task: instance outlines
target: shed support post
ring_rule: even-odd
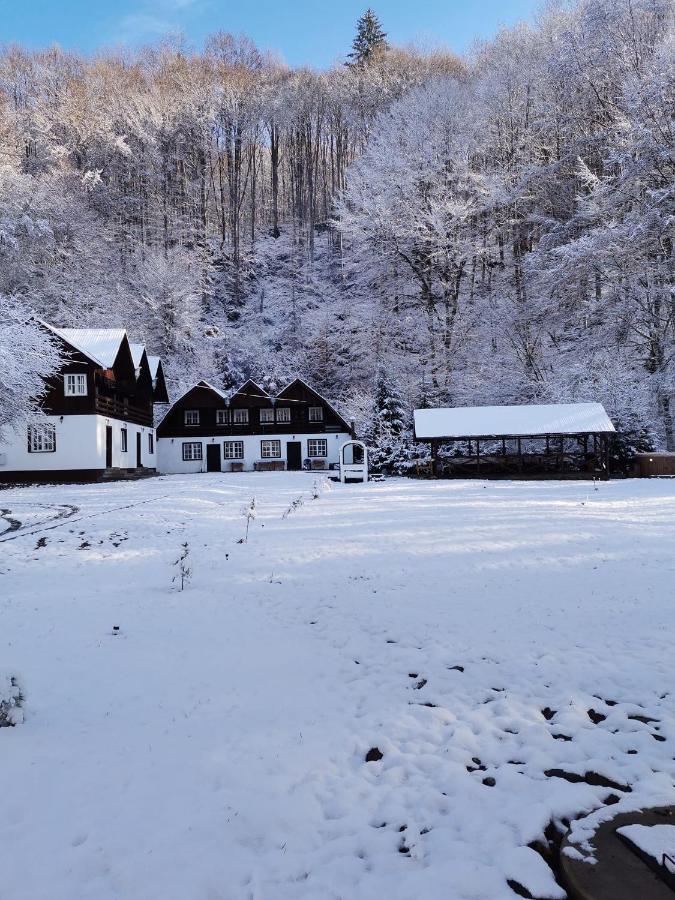
[[[476,441],[476,452],[477,470],[477,474],[480,474],[481,469],[480,464],[480,442],[477,438]]]
[[[431,444],[431,452],[432,474],[434,477],[438,477],[439,466],[438,457],[438,442],[432,439]]]
[[[518,463],[518,469],[522,474],[523,469],[522,446],[521,442],[521,438],[518,438],[517,441]]]

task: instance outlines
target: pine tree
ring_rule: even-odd
[[[362,66],[371,62],[376,55],[380,54],[388,48],[388,44],[386,40],[386,34],[383,30],[379,21],[372,9],[368,8],[358,21],[356,34],[352,46],[352,51],[348,55],[347,66]]]
[[[396,437],[400,436],[405,427],[405,412],[403,400],[397,388],[392,384],[387,372],[384,368],[380,368],[377,374],[375,400],[377,423],[382,427],[387,429],[389,433]]]
[[[406,411],[404,402],[394,383],[384,368],[380,368],[377,374],[374,401],[374,418],[370,437],[372,466],[375,471],[398,472],[410,457],[410,436]]]

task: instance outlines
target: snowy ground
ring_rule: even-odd
[[[541,856],[529,847],[551,822],[599,810],[593,819],[634,807],[675,802],[675,671],[675,480],[578,483],[388,482],[363,486],[324,486],[313,500],[314,475],[273,474],[170,476],[137,483],[0,490],[0,689],[14,675],[26,694],[23,725],[0,729],[0,891],[1,900],[324,900],[436,900],[493,900],[517,897],[508,883],[541,899],[565,896]],[[172,586],[175,558],[187,540],[195,573],[184,593]],[[258,512],[245,545],[242,509],[255,495]],[[364,761],[374,746],[384,755],[380,761]]]

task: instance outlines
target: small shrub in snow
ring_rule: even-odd
[[[298,509],[304,504],[304,499],[301,495],[291,502],[290,506],[286,509],[282,516],[283,519],[287,518],[290,514]]]
[[[192,567],[188,542],[187,541],[181,545],[181,551],[178,557],[173,564],[176,570],[171,582],[176,584],[181,592],[184,590],[192,575]]]
[[[24,697],[17,680],[14,676],[0,676],[0,727],[14,726],[23,723],[23,709]]]
[[[246,521],[246,529],[244,537],[241,538],[238,543],[247,543],[250,525],[256,516],[256,502],[254,496],[249,504],[249,505],[242,508],[241,513]]]

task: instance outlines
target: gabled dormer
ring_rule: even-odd
[[[319,394],[300,378],[296,378],[279,393],[276,399],[277,406],[288,404],[293,408],[293,420],[309,428],[313,428],[319,431],[342,431],[351,432],[351,427],[347,422],[324,397]]]
[[[162,363],[160,358],[155,356],[148,356],[148,361],[152,380],[153,394],[153,403],[164,404],[169,402],[169,398]]]
[[[144,344],[130,344],[130,348],[135,368],[135,374],[136,390],[138,394],[146,397],[153,398],[153,379],[146,350]]]
[[[229,421],[229,399],[225,393],[207,382],[203,379],[187,391],[172,405],[158,426],[158,436],[197,436],[215,433],[217,427]]]

